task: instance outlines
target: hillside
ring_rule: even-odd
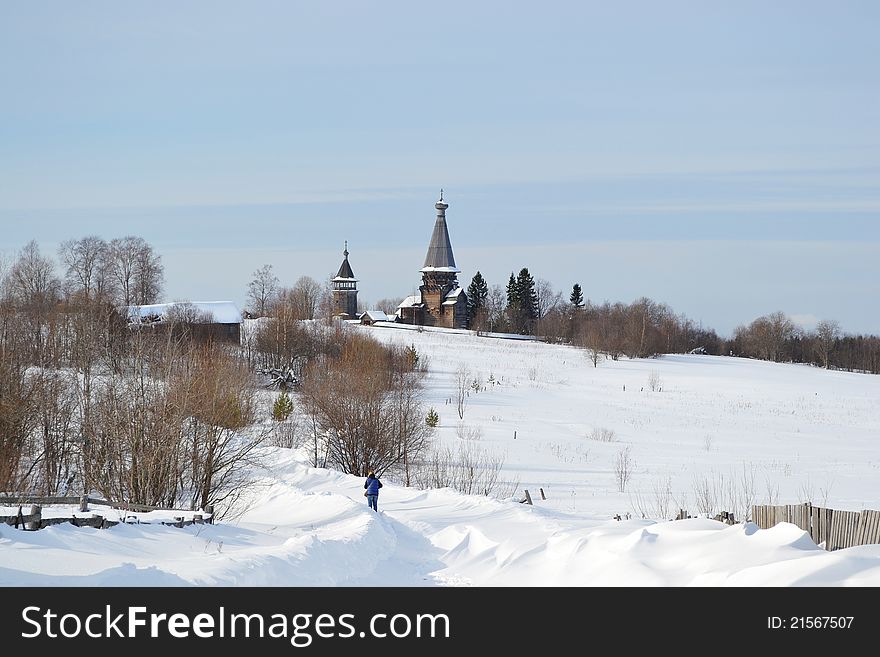
[[[647,498],[670,477],[673,498],[693,512],[697,510],[694,484],[742,477],[744,467],[754,476],[757,499],[766,503],[772,495],[780,503],[814,502],[852,510],[880,507],[880,459],[876,448],[880,432],[880,377],[830,371],[804,366],[710,356],[669,356],[647,360],[600,360],[596,369],[583,351],[564,346],[481,338],[475,336],[364,327],[379,339],[413,346],[428,358],[431,373],[426,392],[427,403],[437,409],[441,417],[440,439],[455,444],[460,422],[455,406],[445,402],[455,396],[455,378],[462,363],[486,391],[469,395],[463,424],[480,432],[479,446],[505,457],[506,479],[519,479],[522,488],[544,488],[550,508],[610,514],[632,512],[633,494],[642,491]],[[635,465],[626,493],[619,494],[614,469],[615,458],[628,445]],[[587,438],[596,428],[614,431],[614,442],[603,442]],[[657,391],[648,384],[655,374]]]
[[[307,466],[301,454],[274,448],[267,468],[242,502],[238,515],[218,525],[180,529],[130,524],[103,531],[61,526],[30,534],[0,526],[0,585],[255,585],[259,586],[610,585],[880,585],[880,545],[825,553],[792,524],[762,531],[750,524],[731,527],[702,518],[670,523],[651,520],[660,505],[673,512],[682,505],[695,515],[708,496],[719,510],[754,496],[760,501],[798,502],[805,497],[841,509],[880,508],[876,440],[880,433],[880,378],[801,367],[705,356],[672,356],[646,361],[601,361],[595,369],[582,352],[566,347],[442,333],[359,327],[380,339],[414,346],[430,367],[424,398],[440,413],[439,441],[453,447],[463,442],[503,460],[502,478],[530,490],[536,506],[443,490],[421,491],[386,481],[376,516],[364,504],[361,479]],[[479,383],[469,394],[461,428],[455,402],[455,379],[462,363]],[[625,492],[619,491],[614,461],[627,446],[633,463]],[[596,428],[615,432],[611,443],[588,438]]]

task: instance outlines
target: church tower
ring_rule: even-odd
[[[334,316],[343,319],[357,319],[357,297],[358,293],[357,286],[358,279],[356,279],[348,259],[349,253],[346,240],[344,254],[344,259],[335,278],[332,279],[333,312]]]
[[[421,299],[425,311],[424,324],[443,326],[450,328],[465,328],[467,324],[467,300],[463,290],[459,287],[457,276],[460,272],[456,264],[449,236],[445,213],[449,206],[443,199],[442,189],[440,199],[435,205],[437,215],[431,239],[423,267],[421,271],[423,283],[420,287]]]

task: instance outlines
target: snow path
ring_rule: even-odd
[[[303,465],[289,450],[279,450],[272,474],[252,489],[244,512],[233,522],[181,529],[151,525],[122,525],[105,531],[59,526],[31,533],[0,526],[0,584],[24,586],[408,586],[813,586],[880,585],[880,545],[828,553],[815,546],[806,534],[791,524],[760,532],[753,524],[730,526],[704,519],[658,523],[642,520],[616,521],[461,494],[451,490],[420,491],[387,484],[380,495],[380,514],[370,511],[362,498],[362,479]]]

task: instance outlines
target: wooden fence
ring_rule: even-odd
[[[50,526],[69,523],[79,527],[88,527],[103,529],[115,526],[122,523],[135,524],[158,524],[182,528],[196,524],[214,524],[214,510],[212,505],[208,505],[202,513],[194,513],[191,520],[187,520],[185,516],[175,516],[173,520],[168,519],[151,522],[142,522],[137,518],[125,516],[121,519],[111,520],[99,513],[91,512],[91,516],[74,515],[61,517],[42,518],[42,505],[76,505],[81,514],[90,513],[90,506],[106,507],[110,509],[137,512],[164,511],[182,513],[191,513],[191,511],[109,501],[84,496],[76,497],[4,496],[0,496],[0,506],[18,506],[17,514],[13,515],[0,515],[0,523],[31,531],[42,529]],[[29,505],[29,510],[26,514],[22,508]]]
[[[752,506],[752,520],[764,530],[783,522],[792,523],[808,533],[817,545],[825,544],[825,549],[829,551],[862,545],[880,544],[880,511],[864,510],[860,512],[831,510],[806,504],[773,506]]]

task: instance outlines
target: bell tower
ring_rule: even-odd
[[[348,258],[349,254],[346,241],[343,253],[344,259],[336,276],[332,280],[333,315],[342,319],[357,319],[357,297],[358,293],[357,286],[358,281],[355,277]]]

